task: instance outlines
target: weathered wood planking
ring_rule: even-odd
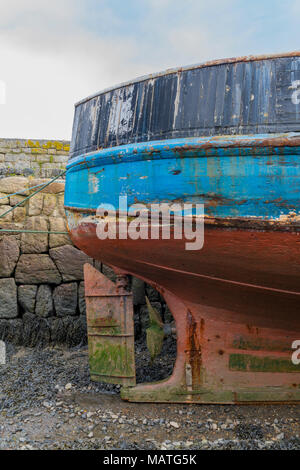
[[[300,131],[300,105],[295,94],[300,90],[300,53],[287,56],[223,62],[207,66],[199,65],[142,78],[119,86],[86,99],[76,105],[71,148],[71,157],[93,151],[97,149],[132,143],[186,137],[195,137],[216,135],[291,132]]]

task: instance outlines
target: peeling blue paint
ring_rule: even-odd
[[[205,204],[205,214],[216,217],[259,217],[265,219],[276,219],[291,212],[300,213],[300,146],[289,145],[299,134],[290,134],[283,135],[225,136],[226,137],[176,139],[128,145],[106,149],[74,158],[68,164],[65,205],[74,207],[95,209],[102,203],[112,204],[118,209],[119,195],[127,195],[129,205],[139,201],[145,204],[176,201]],[[282,147],[269,145],[261,146],[264,141],[283,137],[288,144]],[[91,180],[98,191],[91,191]]]

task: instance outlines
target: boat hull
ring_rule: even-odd
[[[119,270],[139,277],[158,289],[167,301],[176,322],[177,336],[177,360],[172,377],[165,383],[157,385],[144,385],[123,391],[123,398],[134,401],[170,401],[204,403],[225,403],[298,401],[300,397],[299,377],[300,367],[292,363],[292,343],[300,337],[299,312],[300,307],[299,268],[296,263],[291,267],[291,259],[299,260],[299,233],[235,229],[207,226],[205,230],[205,242],[202,250],[188,254],[180,240],[112,240],[100,241],[96,234],[96,224],[89,222],[77,212],[67,213],[72,226],[71,235],[75,244],[89,255],[115,267]]]
[[[175,319],[177,334],[177,360],[171,377],[164,382],[123,389],[122,398],[134,401],[224,403],[300,401],[300,367],[296,348],[300,337],[300,238],[300,119],[300,56],[298,52],[271,56],[230,59],[176,69],[134,80],[97,94],[77,103],[75,111],[70,161],[67,168],[65,202],[70,234],[74,243],[92,257],[112,266],[120,273],[128,273],[143,279],[162,293]],[[135,204],[143,205],[144,210],[155,204],[177,204],[176,214],[170,224],[171,234],[176,216],[182,216],[184,204],[204,205],[204,243],[202,249],[186,250],[186,240],[174,237],[153,239],[110,237],[101,240],[96,234],[102,217],[95,212],[100,204],[116,214],[117,230],[122,224],[124,201],[120,203],[120,196],[125,197],[130,221],[136,221]],[[201,217],[192,211],[189,216],[196,226]],[[152,221],[144,218],[142,223],[151,231]],[[88,290],[90,296],[93,284],[91,280]]]

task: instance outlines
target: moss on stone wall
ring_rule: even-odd
[[[65,169],[69,154],[70,145],[69,141],[49,140],[19,139],[2,139],[0,141],[0,176],[17,176],[15,175],[26,176],[43,177],[50,178],[55,176]]]

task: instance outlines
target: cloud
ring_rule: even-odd
[[[74,102],[98,90],[110,85],[130,78],[127,64],[131,64],[136,47],[132,40],[125,37],[122,41],[112,38],[108,39],[84,29],[80,24],[79,10],[71,14],[70,2],[63,2],[65,9],[58,8],[59,2],[51,7],[45,3],[42,8],[38,8],[39,2],[31,0],[28,9],[20,10],[14,15],[14,10],[19,2],[13,0],[13,8],[3,9],[3,2],[0,9],[0,47],[1,69],[0,79],[6,81],[7,91],[7,104],[0,106],[0,121],[1,137],[70,138],[72,123]],[[135,71],[142,73],[142,69],[135,65]]]
[[[283,4],[278,0],[253,0],[249,2],[245,0],[209,0],[125,0],[38,0],[0,0],[0,80],[6,81],[7,95],[7,105],[0,105],[0,133],[4,137],[57,138],[70,138],[73,116],[73,105],[77,100],[102,89],[137,76],[166,69],[173,66],[186,65],[212,59],[258,53],[264,53],[295,49],[299,43],[299,32],[298,23],[299,1],[289,0]]]

